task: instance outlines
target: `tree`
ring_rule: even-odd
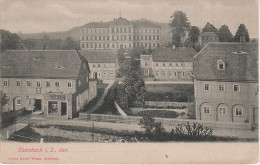
[[[183,43],[181,41],[184,36],[185,38],[185,32],[189,30],[190,28],[190,22],[189,22],[187,17],[185,13],[181,11],[175,11],[171,17],[172,18],[173,18],[170,24],[170,26],[172,34],[172,45],[174,45],[178,47],[183,45]]]
[[[219,41],[222,42],[232,42],[233,40],[233,36],[229,29],[227,25],[222,25],[219,30],[218,33]]]
[[[208,22],[207,23],[203,29],[202,32],[213,32],[217,33],[219,31],[215,28],[216,27]]]
[[[144,128],[146,137],[150,140],[160,140],[164,138],[162,138],[165,134],[166,133],[164,128],[161,122],[156,122],[155,119],[149,116],[144,115],[142,119],[140,120],[139,125],[141,125],[142,128]]]
[[[189,33],[189,38],[190,40],[194,45],[197,41],[198,43],[198,36],[200,35],[200,31],[198,27],[194,26],[192,26]]]
[[[0,105],[0,110],[4,108],[3,107],[7,104],[9,100],[6,94],[7,93],[4,93],[0,91],[1,98]]]
[[[1,38],[0,45],[0,50],[3,51],[9,49],[19,49],[20,47],[20,40],[21,40],[19,36],[18,35],[14,33],[10,33],[9,31],[3,30],[0,29],[0,36],[1,34],[0,40]]]
[[[245,41],[248,42],[250,41],[249,34],[247,29],[245,25],[244,24],[240,24],[240,26],[238,28],[236,33],[234,37],[234,42],[240,42],[241,37],[245,37]]]

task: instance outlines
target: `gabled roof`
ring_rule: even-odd
[[[258,45],[249,43],[208,43],[194,58],[194,69],[195,79],[199,80],[226,81],[258,81]],[[225,64],[225,70],[221,71],[217,69],[217,61],[221,59]]]
[[[109,28],[109,23],[105,22],[91,22],[86,24],[82,26],[80,27],[82,28]]]
[[[77,78],[80,70],[81,63],[86,61],[80,58],[77,52],[73,50],[8,50],[0,54],[0,77],[18,77],[23,78],[21,77],[42,78]]]
[[[202,36],[205,37],[203,36],[207,37],[208,35],[208,37],[212,36],[216,36],[218,35],[214,32],[204,32],[202,33],[198,36]]]
[[[116,63],[116,53],[114,51],[108,50],[80,50],[79,53],[85,58],[86,58],[89,63]]]
[[[162,28],[160,26],[150,22],[146,21],[138,20],[139,21],[134,21],[134,26],[137,28]]]
[[[193,48],[185,47],[177,47],[174,49],[170,48],[166,48],[158,47],[152,52],[152,57],[154,62],[192,62],[193,60],[193,58],[196,53],[196,52]]]

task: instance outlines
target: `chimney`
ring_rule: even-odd
[[[175,50],[176,46],[174,45],[172,45],[172,49]]]
[[[246,36],[242,35],[240,37],[240,43],[245,43],[246,42],[245,37]]]

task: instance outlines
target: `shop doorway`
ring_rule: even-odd
[[[67,103],[65,102],[61,102],[61,115],[67,115]]]
[[[35,99],[34,108],[35,111],[41,111],[42,103],[41,99]]]

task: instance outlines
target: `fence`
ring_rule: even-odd
[[[193,105],[195,103],[191,102],[172,102],[156,101],[145,101],[145,106],[154,107],[167,107],[165,108],[170,107],[189,107]]]
[[[252,127],[250,123],[243,123],[223,122],[210,121],[192,120],[175,119],[165,118],[155,118],[154,117],[155,121],[163,123],[163,124],[168,125],[176,126],[179,124],[186,124],[189,122],[190,124],[197,123],[203,124],[203,126],[206,126],[212,128],[216,128],[235,129],[251,129],[251,127]],[[86,119],[94,121],[108,122],[119,123],[125,123],[130,124],[134,123],[136,124],[140,122],[140,118],[141,119],[143,118],[139,116],[129,116],[125,117],[121,116],[111,115],[91,114],[81,113],[79,114],[79,118],[84,119]]]

